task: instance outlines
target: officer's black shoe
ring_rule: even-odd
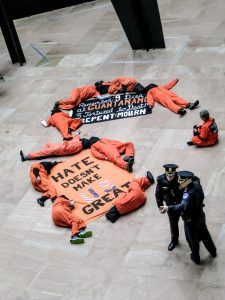
[[[180,108],[177,113],[182,116],[184,116],[186,114],[186,110],[184,108]]]
[[[211,254],[211,256],[215,258],[217,256],[217,252],[216,251],[214,252],[209,253]]]
[[[199,104],[199,100],[196,100],[196,101],[192,103],[188,103],[187,107],[185,107],[191,110],[195,109]]]
[[[192,252],[190,255],[191,260],[192,260],[195,264],[200,265],[200,258],[194,258]]]
[[[147,171],[146,177],[148,178],[149,182],[153,184],[155,182],[154,177],[150,171]]]
[[[172,240],[168,246],[168,251],[171,251],[177,246],[178,242],[174,242]]]
[[[22,162],[30,159],[22,152],[22,149],[20,152],[21,160]]]
[[[190,145],[194,145],[192,141],[188,141],[187,144],[187,145],[192,146]]]
[[[130,160],[133,160],[134,162],[134,157],[132,156],[124,156],[123,160],[127,162]]]
[[[42,198],[38,198],[37,201],[38,204],[42,207],[44,207],[44,202]]]
[[[129,159],[127,163],[126,170],[131,173],[133,170],[133,168],[132,170],[134,161],[133,159]]]

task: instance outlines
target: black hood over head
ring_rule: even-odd
[[[81,140],[83,149],[87,149],[89,148],[95,143],[100,140],[98,137],[94,137],[94,136],[89,139],[83,138]]]

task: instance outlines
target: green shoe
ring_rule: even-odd
[[[73,236],[75,237],[71,237],[70,242],[72,244],[80,244],[84,243],[84,239],[77,236]]]
[[[92,231],[88,231],[82,230],[78,233],[78,237],[81,238],[87,238],[92,236]]]

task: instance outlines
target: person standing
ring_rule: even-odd
[[[178,181],[181,186],[184,190],[182,200],[180,204],[174,205],[165,205],[160,207],[160,213],[173,212],[177,212],[182,213],[182,217],[184,221],[184,227],[186,239],[188,243],[191,250],[190,258],[197,264],[201,264],[200,263],[199,245],[201,240],[205,247],[211,255],[212,257],[216,257],[217,253],[217,249],[207,228],[205,214],[203,210],[204,205],[203,203],[204,197],[204,193],[201,185],[199,180],[194,180],[195,177],[193,173],[189,171],[179,171],[178,174]]]
[[[176,170],[179,167],[175,164],[166,164],[162,166],[165,168],[165,173],[157,177],[157,183],[155,195],[158,208],[163,206],[164,201],[166,205],[173,205],[177,204],[181,202],[183,191],[179,188],[178,177]],[[172,251],[178,243],[179,239],[179,227],[178,225],[180,216],[180,212],[174,211],[169,211],[168,214],[169,222],[170,224],[171,240],[168,246],[168,251]]]

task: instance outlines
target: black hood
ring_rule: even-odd
[[[151,83],[145,87],[145,91],[147,92],[151,89],[159,86],[153,83]]]
[[[98,137],[91,137],[90,139],[82,138],[81,140],[83,149],[87,149],[89,148],[95,143],[100,140]]]

